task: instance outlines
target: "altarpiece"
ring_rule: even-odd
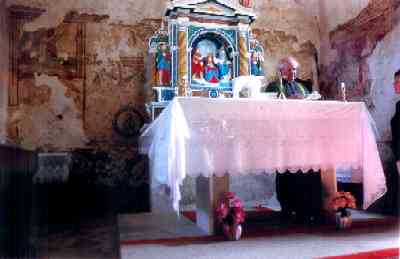
[[[146,88],[147,104],[150,108],[154,120],[155,109],[165,107],[174,96],[207,96],[214,97],[220,95],[232,97],[232,79],[241,76],[252,75],[259,76],[263,75],[263,61],[264,55],[263,48],[253,36],[251,26],[256,17],[249,7],[249,3],[238,2],[225,0],[176,0],[168,3],[160,30],[149,40],[149,44],[147,60],[147,81]]]

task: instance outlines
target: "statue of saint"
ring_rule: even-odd
[[[251,71],[251,75],[258,76],[262,76],[263,74],[263,57],[262,57],[260,52],[254,51],[251,55],[251,68],[250,66]]]
[[[159,85],[170,85],[171,73],[171,54],[165,44],[163,44],[157,49],[156,58],[156,68],[158,77],[157,81]]]
[[[214,62],[214,56],[211,54],[210,53],[207,57],[204,72],[204,76],[205,80],[211,83],[218,83],[219,81],[219,75],[218,70]]]
[[[217,55],[218,55],[217,59],[216,60],[219,72],[219,79],[222,80],[229,80],[230,78],[230,70],[229,65],[230,63],[228,59],[225,51],[223,47],[221,47],[218,51]]]
[[[251,6],[251,0],[239,0],[239,2],[243,7],[250,8]]]
[[[192,79],[203,79],[204,75],[203,77],[204,65],[202,60],[202,56],[199,48],[197,48],[194,53],[192,59]]]

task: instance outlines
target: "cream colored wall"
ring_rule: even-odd
[[[355,17],[360,13],[360,11],[366,7],[371,0],[359,0],[341,1],[319,0],[320,6],[320,11],[322,16],[320,18],[325,20],[326,27],[325,29],[329,31],[335,29],[338,25],[342,24]]]
[[[326,64],[332,61],[336,58],[336,52],[331,49],[331,45],[329,39],[329,33],[335,29],[338,26],[347,22],[351,19],[355,18],[368,4],[370,0],[359,0],[341,1],[319,0],[319,24],[320,30],[319,34],[320,40],[320,64]]]
[[[283,57],[290,55],[294,56],[300,61],[300,77],[313,80],[315,88],[318,89],[318,81],[317,64],[315,56],[318,55],[320,42],[318,19],[319,14],[318,3],[319,0],[277,0],[273,1],[254,1],[254,10],[257,15],[257,19],[253,27],[258,29],[262,32],[259,37],[263,43],[265,50],[265,70],[268,77],[272,77],[276,76],[276,69],[278,61]]]
[[[166,0],[84,0],[71,0],[67,1],[59,0],[6,0],[8,6],[15,5],[34,6],[34,7],[46,9],[46,12],[40,18],[29,24],[25,27],[25,30],[32,31],[41,28],[49,28],[57,26],[64,18],[65,14],[74,9],[80,13],[84,13],[111,16],[107,23],[135,24],[136,23],[144,18],[160,18],[163,14],[165,7]]]
[[[9,43],[8,39],[7,22],[7,15],[6,11],[5,0],[0,0],[0,47],[1,45],[0,52],[0,56],[3,58],[0,58],[0,143],[4,143],[6,139],[6,131],[7,109],[7,100],[8,78],[8,70],[9,72],[8,65],[9,65],[8,58],[8,47]]]
[[[394,79],[393,74],[400,69],[400,50],[399,46],[400,32],[400,23],[398,23],[389,34],[388,34],[378,43],[376,48],[372,54],[368,59],[368,63],[370,70],[370,77],[372,82],[370,98],[373,106],[372,115],[375,120],[379,130],[379,137],[381,141],[390,141],[391,137],[390,120],[394,114],[395,110],[395,103],[400,100],[400,95],[396,95],[394,91],[393,84]]]

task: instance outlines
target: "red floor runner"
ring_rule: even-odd
[[[399,248],[388,248],[390,249],[379,250],[367,252],[358,253],[349,255],[335,256],[325,257],[319,258],[322,259],[395,259],[399,258]]]

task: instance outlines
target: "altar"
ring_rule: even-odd
[[[206,231],[213,233],[213,217],[215,202],[219,195],[229,188],[221,176],[232,175],[256,174],[315,169],[321,169],[323,185],[328,191],[328,196],[336,191],[336,180],[333,173],[338,168],[349,168],[358,169],[361,173],[360,181],[363,185],[363,208],[366,209],[386,192],[386,184],[382,166],[377,148],[373,122],[364,103],[356,102],[250,99],[176,97],[168,105],[156,120],[151,123],[141,135],[142,147],[150,158],[150,173],[157,182],[168,185],[174,210],[179,211],[179,203],[181,196],[180,187],[185,176],[197,177],[205,188],[197,194],[203,195],[199,213],[206,216]],[[215,179],[216,181],[208,182],[204,179]]]

